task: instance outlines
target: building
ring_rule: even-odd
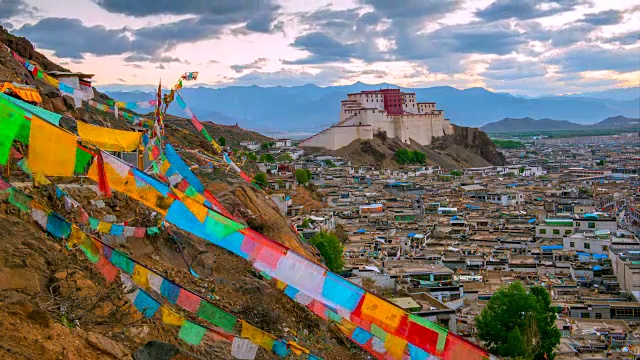
[[[544,224],[536,225],[535,229],[535,233],[536,237],[540,238],[553,239],[561,239],[569,235],[573,234],[574,230],[574,225],[572,219],[544,219]]]
[[[405,93],[397,89],[382,89],[348,94],[347,99],[341,102],[340,121],[336,124],[309,138],[302,141],[300,146],[325,148],[331,150],[336,150],[345,146],[357,139],[367,140],[373,139],[374,134],[384,132],[388,138],[396,138],[405,143],[416,142],[422,145],[427,145],[431,143],[434,137],[439,137],[448,134],[452,134],[453,130],[449,120],[444,118],[444,111],[436,109],[436,104],[431,102],[416,102],[416,93]]]
[[[73,97],[77,108],[82,106],[82,101],[93,99],[94,94],[91,82],[91,78],[95,75],[90,74],[67,72],[51,71],[47,74],[60,81],[63,95],[68,95]],[[72,93],[64,90],[63,84],[73,89]]]
[[[289,147],[293,144],[292,143],[290,139],[278,139],[274,141],[274,145],[276,148],[285,147]]]

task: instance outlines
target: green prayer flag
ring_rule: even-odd
[[[9,189],[10,193],[8,200],[11,204],[17,207],[24,212],[30,212],[30,208],[31,198],[25,194],[16,189],[12,187]]]
[[[161,232],[160,231],[158,227],[151,227],[147,228],[147,234],[150,235],[157,235]]]
[[[22,122],[17,118],[20,116],[9,107],[4,106],[4,104],[0,104],[0,164],[6,165],[8,159],[10,154],[12,144],[20,127],[22,126]]]
[[[110,262],[114,265],[122,270],[128,274],[132,274],[133,272],[134,264],[132,260],[127,256],[121,252],[117,250],[113,250],[111,256]]]
[[[89,227],[94,230],[97,230],[100,222],[100,220],[96,218],[90,217],[89,218]]]
[[[179,332],[178,337],[187,343],[193,345],[199,345],[207,330],[207,329],[201,326],[186,320],[184,324],[181,328]]]
[[[237,321],[236,317],[209,303],[205,301],[202,301],[197,311],[197,315],[209,321],[216,326],[221,328],[228,332],[232,332],[235,326]]]
[[[206,139],[210,142],[213,141],[213,140],[205,128],[203,127],[201,132]]]
[[[74,172],[78,174],[84,174],[87,166],[90,161],[91,161],[92,157],[93,156],[82,149],[78,147],[76,149],[76,161],[75,165]]]

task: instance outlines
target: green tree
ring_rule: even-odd
[[[493,143],[495,144],[497,148],[510,149],[521,149],[525,148],[525,146],[523,142],[515,140],[508,140],[492,139]]]
[[[424,164],[426,160],[426,154],[425,154],[417,150],[412,152],[412,163],[417,164]]]
[[[304,169],[306,175],[308,180],[311,180],[312,178],[312,174],[310,170],[308,169]]]
[[[481,313],[475,320],[479,338],[491,352],[499,356],[539,360],[543,360],[546,353],[547,359],[554,359],[553,350],[559,344],[561,335],[555,324],[555,309],[551,307],[551,300],[547,291],[542,287],[537,286],[531,287],[528,292],[520,282],[514,282],[508,287],[503,288],[495,292]]]
[[[247,152],[247,159],[248,159],[252,161],[256,161],[258,160],[258,156],[253,152],[249,152],[248,154]]]
[[[412,160],[412,155],[410,151],[404,148],[402,148],[395,151],[395,158],[398,163],[402,165],[410,163]]]
[[[455,176],[457,177],[462,176],[462,172],[458,170],[452,170],[451,172],[450,170],[450,175]]]
[[[277,161],[280,162],[291,162],[294,160],[292,156],[289,154],[282,154],[277,157]]]
[[[262,188],[264,188],[268,185],[267,178],[266,174],[261,172],[255,175],[253,179],[256,184]]]
[[[325,159],[327,160],[324,160],[325,165],[328,167],[336,167],[335,163],[330,159]]]
[[[222,137],[221,136],[218,140],[218,144],[223,147],[226,146],[227,142],[226,143],[226,138]]]
[[[309,228],[310,222],[308,218],[304,218],[306,219],[303,219],[302,224],[301,223],[302,228]]]
[[[298,182],[298,184],[302,185],[306,184],[309,180],[309,177],[306,169],[297,169],[294,174],[297,182]]]
[[[271,148],[271,143],[269,142],[265,142],[261,144],[261,147],[263,150],[267,150],[270,146]]]
[[[313,236],[309,241],[309,243],[317,248],[323,258],[325,263],[330,270],[334,272],[338,272],[342,270],[344,265],[343,256],[343,247],[335,234],[323,232],[320,232]]]
[[[519,169],[519,174],[523,174],[525,172],[526,168],[523,166],[522,165]]]
[[[597,163],[598,166],[605,166],[605,161],[603,160],[599,160]]]
[[[262,162],[271,163],[275,162],[275,159],[273,155],[271,154],[262,154],[260,158],[260,159]]]

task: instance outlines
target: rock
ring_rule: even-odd
[[[135,351],[132,356],[134,360],[168,360],[174,357],[179,354],[180,350],[177,346],[172,344],[163,342],[156,340],[152,340],[147,343],[141,348]]]
[[[123,359],[127,352],[125,348],[121,345],[110,339],[98,333],[90,332],[87,337],[87,343],[96,348],[119,359]]]
[[[63,95],[63,97],[65,105],[65,111],[69,109],[75,109],[75,101],[73,97],[67,95]]]
[[[103,217],[103,221],[113,223],[117,221],[117,217],[114,215],[106,215]]]
[[[53,324],[53,322],[49,315],[45,310],[39,309],[35,309],[29,313],[27,317],[30,320],[42,327],[46,328],[50,328]]]
[[[53,110],[53,111],[58,112],[63,112],[67,110],[64,99],[61,97],[50,98],[52,104]]]
[[[42,97],[42,101],[43,99],[42,107],[47,110],[52,112],[55,111],[53,105],[53,104],[50,98],[46,96]]]
[[[94,206],[99,209],[104,208],[105,206],[105,204],[103,200],[92,200],[91,203]]]

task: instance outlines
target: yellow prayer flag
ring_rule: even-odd
[[[162,320],[163,323],[168,325],[181,326],[184,324],[185,319],[180,315],[176,313],[173,310],[169,309],[167,306],[163,306],[159,309],[161,310]]]
[[[378,325],[380,325],[387,331],[392,332],[396,330],[402,318],[405,314],[403,310],[392,304],[379,298],[374,295],[367,293],[364,298],[362,306],[362,319],[372,321]]]
[[[255,344],[267,350],[272,350],[273,344],[276,339],[274,336],[259,329],[249,324],[244,321],[241,321],[242,328],[241,333],[241,337],[248,339]]]
[[[98,226],[98,230],[99,232],[107,234],[110,233],[110,232],[112,225],[111,223],[103,222],[101,221]]]
[[[46,176],[72,176],[75,166],[76,157],[77,137],[73,134],[67,132],[35,116],[32,116],[29,141],[28,160],[28,166],[34,174],[38,174]]]
[[[78,121],[77,124],[79,136],[84,140],[94,145],[103,150],[110,151],[134,151],[140,147],[142,132],[126,131],[106,128],[85,123]]]
[[[388,352],[391,357],[395,359],[402,360],[404,355],[405,349],[407,345],[407,341],[399,337],[395,336],[391,334],[387,334],[387,336],[384,345]]]
[[[309,350],[301,346],[295,342],[291,341],[290,340],[287,344],[289,349],[296,355],[299,356],[303,354],[308,354],[310,353]]]
[[[75,244],[81,245],[85,242],[84,241],[83,237],[87,237],[86,236],[80,229],[75,226],[73,226],[71,230],[71,231],[67,244],[70,247],[77,245]]]
[[[144,289],[148,289],[149,287],[148,279],[149,271],[148,269],[144,267],[137,264],[136,263],[133,270],[132,279],[132,280],[135,284]]]
[[[284,290],[286,288],[287,284],[284,282],[280,280],[276,279],[276,287],[280,290]]]

